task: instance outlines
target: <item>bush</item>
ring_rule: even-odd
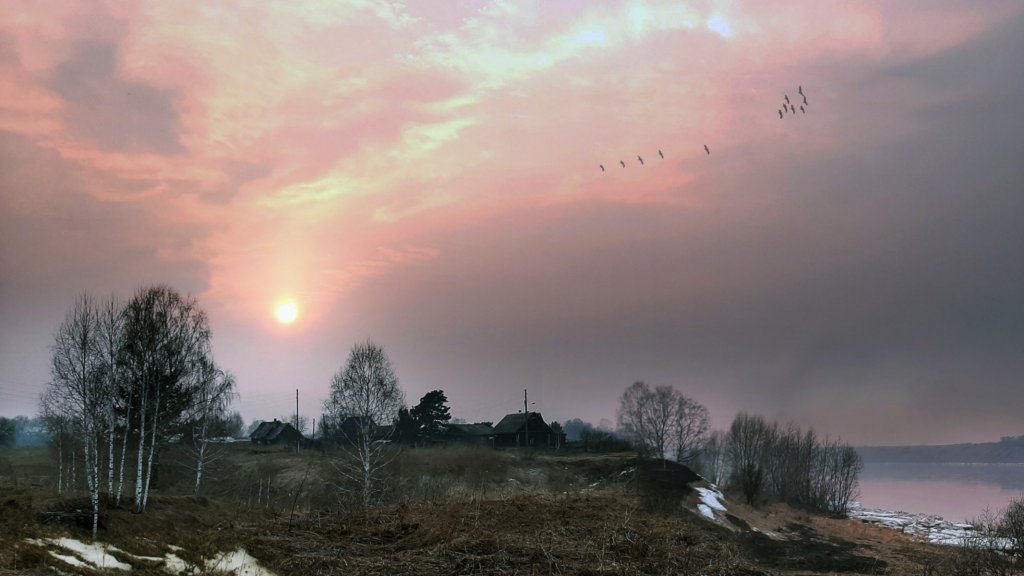
[[[1024,496],[1012,499],[1007,507],[1003,512],[998,524],[997,531],[999,535],[1011,541],[1011,549],[1008,551],[1017,556],[1024,556]]]

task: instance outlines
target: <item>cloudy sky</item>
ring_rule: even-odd
[[[934,0],[821,2],[697,1],[419,1],[337,0],[314,2],[89,2],[56,0],[6,3],[0,21],[0,415],[31,414],[48,376],[49,345],[76,293],[129,298],[139,287],[161,282],[196,296],[211,318],[217,362],[237,376],[245,419],[285,415],[299,388],[304,413],[317,417],[330,380],[355,342],[370,338],[386,347],[410,402],[432,389],[444,389],[458,418],[490,421],[521,408],[524,387],[547,419],[613,420],[618,397],[633,380],[677,387],[710,408],[714,427],[725,428],[739,409],[808,425],[859,444],[973,442],[1024,433],[1024,9],[1019,1]],[[288,300],[299,309],[293,324],[280,323],[274,310]],[[799,106],[802,85],[807,111],[778,115],[786,95]]]

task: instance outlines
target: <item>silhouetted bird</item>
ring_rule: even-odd
[[[601,165],[599,165],[602,172],[605,172],[605,168],[602,163]]]
[[[802,85],[799,85],[798,89],[798,93],[802,95],[803,95],[802,89]]]
[[[808,104],[808,102],[805,94],[803,97],[803,104]]]
[[[795,107],[796,106],[790,105],[790,106],[791,110],[794,115],[796,110]]]
[[[644,161],[640,155],[637,156],[637,157],[642,166],[643,164],[644,166]]]
[[[783,113],[781,109],[780,110],[779,108],[778,113],[781,120],[783,117]]]
[[[620,160],[620,164],[622,165],[622,168],[625,168],[626,166],[625,162],[622,160]]]
[[[800,109],[802,113],[806,113],[803,104],[802,106],[801,104]]]
[[[787,104],[791,102],[790,101],[788,97],[788,93],[787,95],[784,95],[785,101]]]
[[[664,156],[661,149],[659,149],[658,152],[659,155],[663,160]]]
[[[708,155],[710,154],[710,151],[707,145],[705,143],[704,148],[705,150]]]

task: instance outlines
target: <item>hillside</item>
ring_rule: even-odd
[[[365,511],[341,506],[330,454],[261,450],[238,444],[225,454],[200,497],[184,495],[190,478],[173,470],[174,454],[168,454],[161,484],[145,514],[133,514],[127,506],[106,506],[99,537],[104,546],[91,547],[76,512],[86,504],[81,496],[58,497],[48,481],[44,450],[32,449],[0,454],[0,486],[4,494],[0,516],[0,574],[30,574],[51,570],[84,574],[124,574],[109,567],[128,566],[133,574],[204,573],[243,573],[234,562],[253,561],[248,574],[271,576],[318,574],[659,574],[752,575],[864,574],[949,573],[938,570],[956,560],[956,552],[924,543],[899,532],[852,520],[823,518],[778,505],[750,508],[721,493],[687,468],[670,462],[639,460],[630,454],[531,455],[470,449],[424,449],[405,452],[396,457],[386,503]],[[90,562],[103,562],[107,571],[95,570]]]
[[[879,446],[857,447],[857,451],[865,462],[912,463],[1024,463],[1024,441],[1019,437],[1004,439],[998,442],[982,443],[970,443],[942,445],[896,446]]]

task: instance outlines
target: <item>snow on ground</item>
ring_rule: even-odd
[[[957,546],[966,546],[1005,549],[1011,544],[1007,539],[995,538],[981,533],[971,524],[949,522],[939,516],[924,514],[862,508],[859,502],[852,502],[847,515],[852,518],[894,529],[934,544]]]
[[[697,487],[694,489],[698,492],[701,503],[696,506],[701,515],[711,520],[715,519],[714,511],[717,510],[723,513],[727,511],[723,503],[724,495],[712,484],[711,488]]]
[[[89,568],[110,569],[128,571],[132,570],[132,565],[120,561],[108,552],[115,552],[130,559],[150,562],[163,562],[163,569],[172,574],[194,574],[198,571],[196,566],[184,560],[174,553],[184,550],[176,546],[168,547],[173,551],[167,553],[165,557],[137,556],[119,549],[113,546],[96,542],[86,543],[70,538],[56,538],[54,539],[27,539],[26,542],[42,547],[56,547],[73,554],[65,554],[52,550],[48,551],[50,555],[76,568]],[[275,576],[275,574],[260,565],[256,559],[241,548],[232,552],[223,552],[205,561],[205,570],[230,573],[240,576]]]
[[[29,540],[31,543],[44,546],[48,544],[53,545],[74,553],[76,557],[61,555],[51,551],[51,555],[77,567],[89,565],[100,568],[123,570],[131,570],[132,566],[121,562],[107,552],[114,551],[120,552],[117,548],[99,543],[86,543],[70,538],[57,538],[55,539]]]
[[[726,512],[726,507],[721,503],[724,499],[724,495],[715,488],[709,488],[697,487],[696,491],[700,494],[700,498],[703,504],[712,509]]]
[[[258,561],[250,555],[245,550],[241,548],[233,552],[227,553],[221,553],[213,558],[206,561],[206,569],[211,571],[220,572],[231,572],[239,576],[275,576],[273,573],[259,565]]]

